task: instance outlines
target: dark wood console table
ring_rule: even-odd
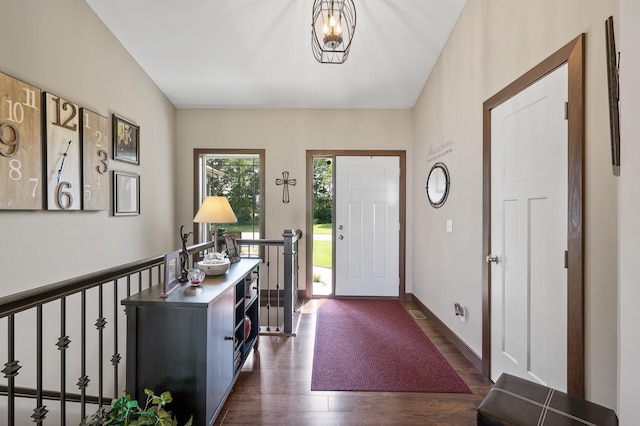
[[[184,424],[192,414],[195,425],[209,425],[213,424],[232,388],[241,368],[253,347],[257,350],[259,331],[259,259],[243,259],[230,267],[226,274],[218,276],[207,276],[201,287],[190,287],[187,282],[164,299],[160,297],[160,286],[156,286],[123,300],[127,315],[127,352],[126,391],[142,405],[146,402],[145,387],[158,393],[169,390],[174,400],[166,407],[178,418],[179,424]]]

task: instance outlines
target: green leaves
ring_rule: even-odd
[[[207,171],[207,195],[226,195],[240,224],[254,224],[259,223],[260,204],[262,197],[259,193],[260,187],[260,163],[258,155],[239,156],[218,154],[207,157],[207,170],[215,171],[212,175]]]
[[[166,411],[163,407],[172,401],[172,397],[169,391],[162,392],[159,396],[149,389],[145,389],[144,392],[147,397],[146,403],[144,409],[140,407],[137,400],[132,400],[128,394],[112,402],[111,408],[103,407],[99,408],[96,413],[86,418],[81,422],[81,426],[100,426],[104,425],[115,426],[142,426],[146,425],[169,426],[178,426],[177,419],[173,418],[170,411]],[[192,426],[192,418],[184,425],[185,426]]]
[[[153,395],[153,391],[148,390],[150,389],[145,389],[145,394],[152,398],[152,403],[161,407],[171,402],[172,402],[172,398],[171,393],[167,391],[163,392],[160,396]],[[151,393],[147,393],[147,391],[149,392]]]

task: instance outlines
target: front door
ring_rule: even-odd
[[[399,216],[400,194],[400,173],[399,158],[394,156],[337,156],[335,165],[336,187],[334,232],[335,236],[335,296],[399,296],[400,281],[399,274],[399,246],[400,224]]]
[[[491,259],[491,312],[491,379],[495,381],[504,371],[563,391],[567,390],[567,271],[565,266],[567,245],[568,165],[567,120],[565,114],[565,105],[568,95],[568,77],[566,64],[491,110]]]

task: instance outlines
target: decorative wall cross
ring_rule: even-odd
[[[283,185],[283,194],[282,203],[290,203],[289,194],[289,185],[295,186],[297,182],[296,179],[289,179],[289,171],[283,171],[282,174],[283,178],[281,179],[279,178],[275,180],[276,185]]]

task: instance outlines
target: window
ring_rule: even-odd
[[[226,196],[238,220],[236,224],[220,224],[217,228],[223,228],[228,232],[238,232],[238,238],[249,239],[259,239],[264,237],[264,209],[262,198],[264,191],[264,150],[233,150],[195,149],[194,155],[194,216],[206,196],[215,195],[221,195]],[[209,230],[206,224],[194,224],[195,238],[197,242],[211,241]]]

